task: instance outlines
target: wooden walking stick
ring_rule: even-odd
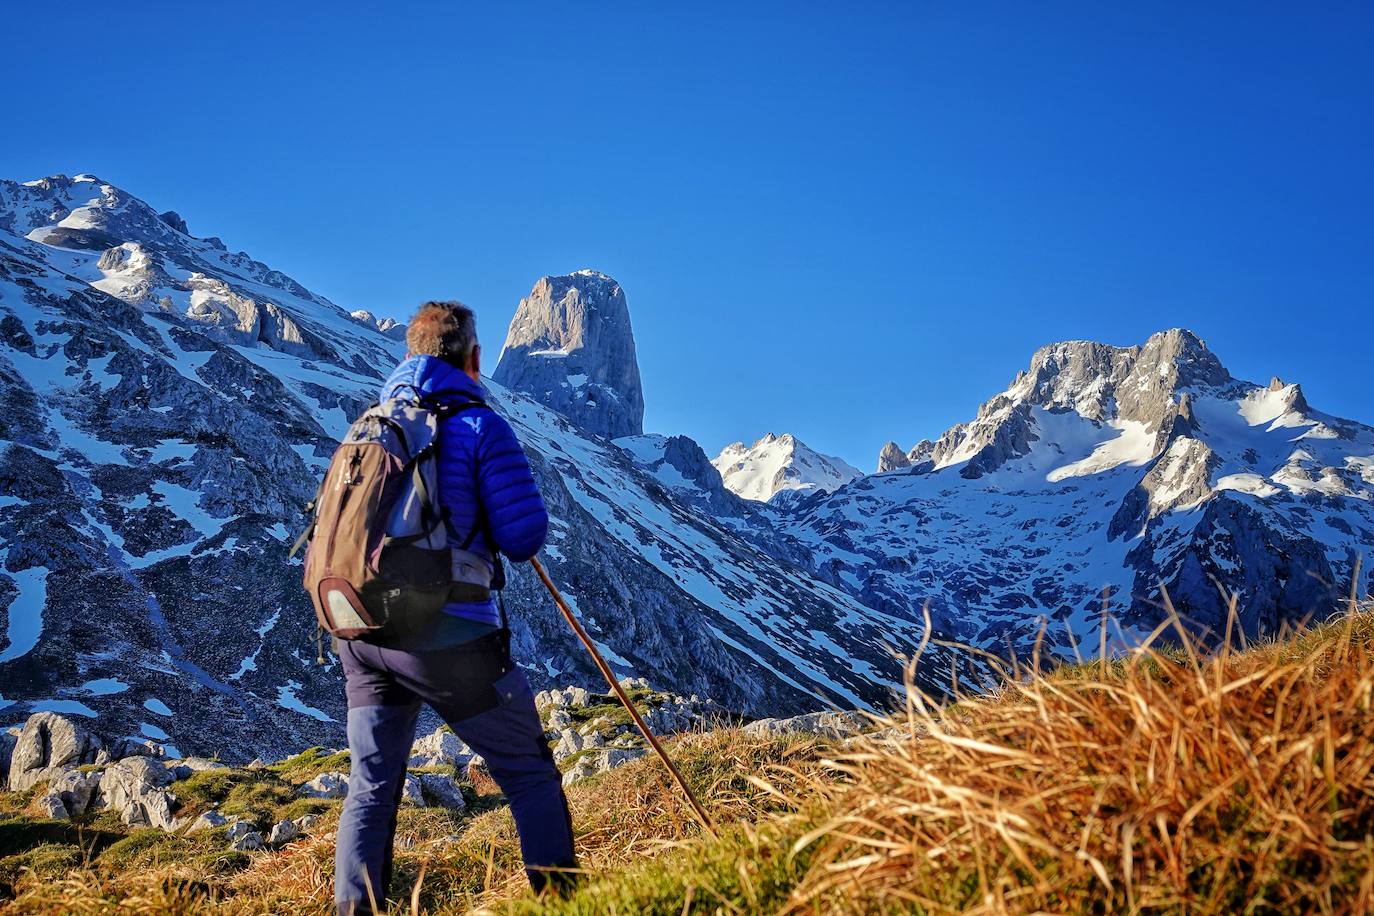
[[[589,636],[562,597],[538,558],[532,558],[530,562],[561,612],[577,636],[591,656],[615,695],[627,710],[638,729],[652,748],[662,760],[694,811],[706,832],[714,839],[718,839],[718,834],[711,818],[663,747],[644,721],[631,699],[622,687]]]

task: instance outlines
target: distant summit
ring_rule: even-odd
[[[510,326],[500,358],[492,377],[496,382],[526,394],[565,415],[583,429],[609,439],[643,434],[644,401],[633,334],[625,294],[613,278],[586,268],[564,276],[546,276],[536,282],[529,296],[522,299]]]
[[[768,502],[784,491],[817,492],[830,492],[861,476],[862,472],[837,457],[820,454],[790,434],[777,436],[770,432],[747,449],[741,441],[728,445],[712,463],[720,473],[726,488],[747,499]]]

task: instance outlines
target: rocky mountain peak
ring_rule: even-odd
[[[1178,327],[1152,334],[1141,346],[1121,347],[1084,340],[1063,341],[1045,346],[1034,352],[1028,369],[1018,373],[1010,387],[981,405],[973,421],[952,427],[933,444],[919,445],[905,456],[907,464],[917,466],[930,459],[930,470],[965,463],[962,474],[976,478],[1028,453],[1039,437],[1032,407],[1054,412],[1072,411],[1098,424],[1133,422],[1155,434],[1156,455],[1176,438],[1196,430],[1190,393],[1221,390],[1235,381],[1198,335]],[[879,456],[880,470],[907,466],[897,460],[895,443]]]
[[[895,441],[888,441],[878,455],[877,472],[882,473],[893,470],[911,467],[911,462],[907,455]]]
[[[190,236],[189,228],[184,218],[174,210],[169,210],[159,214],[159,219],[167,225],[184,235]]]
[[[1159,374],[1172,373],[1174,387],[1221,386],[1230,381],[1232,377],[1217,357],[1197,335],[1186,329],[1177,328],[1152,334],[1141,350],[1137,370],[1153,368],[1165,370]]]
[[[529,395],[569,418],[583,429],[610,439],[643,434],[644,402],[633,333],[625,294],[614,278],[586,268],[568,275],[542,277],[521,302],[513,319],[493,378],[496,382]]]
[[[351,317],[365,326],[376,329],[389,338],[399,341],[405,341],[407,325],[399,322],[392,318],[378,318],[369,311],[365,310],[357,310],[350,313]]]
[[[1071,408],[1092,419],[1106,420],[1115,409],[1120,417],[1159,426],[1181,389],[1225,385],[1232,377],[1202,340],[1189,330],[1177,328],[1155,333],[1141,346],[1119,347],[1088,341],[1067,341],[1044,346],[1033,355],[1029,370],[1018,375],[1006,396],[1052,409]]]
[[[719,472],[726,488],[746,499],[768,502],[785,490],[830,492],[861,476],[862,472],[837,457],[820,454],[788,432],[779,436],[770,431],[748,448],[741,441],[726,446],[712,463]]]

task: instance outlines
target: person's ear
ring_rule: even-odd
[[[480,376],[481,372],[481,345],[475,343],[470,353],[468,362],[469,364],[466,368],[474,375]]]

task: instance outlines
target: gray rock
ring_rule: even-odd
[[[187,835],[224,826],[230,823],[230,819],[222,815],[214,808],[197,816],[186,829]]]
[[[292,820],[288,819],[275,824],[272,828],[267,839],[267,845],[275,847],[279,847],[301,836],[301,829],[299,824]]]
[[[226,833],[226,839],[232,849],[240,851],[248,851],[260,849],[264,846],[264,838],[252,825],[246,822],[239,821],[232,824]]]
[[[541,278],[518,307],[493,377],[496,382],[529,395],[560,413],[586,431],[611,439],[643,433],[644,401],[628,307],[622,289],[611,277],[586,269],[570,275]]]
[[[560,738],[553,751],[555,762],[560,762],[583,749],[584,743],[582,736],[572,729],[566,729],[560,733]]]
[[[745,734],[754,737],[770,737],[793,733],[813,734],[832,739],[843,739],[859,734],[871,723],[863,713],[850,712],[822,711],[784,719],[768,718],[749,723],[741,729]]]
[[[177,798],[164,787],[172,781],[172,773],[157,760],[145,757],[128,757],[111,764],[103,772],[100,783],[100,798],[106,807],[118,813],[125,824],[132,826],[153,826],[168,830],[173,829],[176,821],[173,813],[177,805]]]
[[[10,727],[0,731],[0,784],[7,784],[9,769],[14,750],[22,733],[22,727]]]
[[[44,817],[54,820],[69,820],[71,815],[59,794],[51,791],[46,791],[36,801],[37,806]]]
[[[617,748],[604,750],[601,756],[603,770],[613,769],[643,757],[648,753],[644,747],[633,747],[629,748]]]
[[[566,786],[586,778],[621,766],[646,755],[647,749],[643,747],[614,747],[604,749],[594,754],[586,754],[580,757],[571,769],[564,773],[563,784]]]
[[[8,782],[10,791],[20,791],[52,777],[68,768],[96,762],[98,753],[103,748],[100,740],[83,726],[72,719],[50,712],[39,712],[30,716],[18,738],[12,754]]]
[[[425,802],[432,806],[461,811],[466,809],[466,803],[460,787],[453,779],[442,774],[427,773],[417,775]]]
[[[186,779],[196,772],[207,770],[226,769],[226,765],[214,760],[201,757],[188,757],[168,764],[168,769],[172,774],[174,780]]]
[[[348,787],[348,774],[341,772],[328,772],[316,776],[299,787],[298,794],[304,797],[309,797],[327,799],[341,798],[347,795]]]
[[[56,811],[59,805],[67,817],[75,817],[85,813],[91,806],[101,785],[102,773],[98,771],[85,772],[75,769],[70,769],[54,777],[49,783],[40,804],[46,811]]]
[[[402,804],[407,804],[425,808],[426,803],[420,779],[414,774],[407,773],[404,781],[402,795]]]
[[[412,745],[408,767],[415,768],[441,766],[463,766],[474,754],[457,735],[440,726],[431,734],[416,740]]]
[[[164,744],[149,739],[128,737],[113,743],[110,756],[114,759],[121,759],[133,756],[142,756],[161,759],[166,758],[166,750]]]

